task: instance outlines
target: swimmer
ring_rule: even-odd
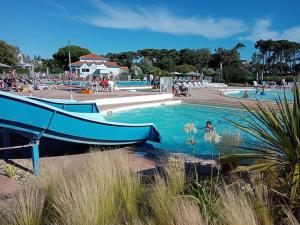
[[[260,95],[265,95],[265,85],[264,87],[263,85],[262,90],[260,93]]]
[[[245,91],[242,98],[248,99],[249,98],[249,94],[248,91]]]
[[[214,128],[211,121],[209,119],[206,123],[206,128],[205,126],[206,132],[214,132]]]

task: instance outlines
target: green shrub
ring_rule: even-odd
[[[226,82],[227,83],[244,83],[251,75],[246,71],[237,66],[227,66],[225,67],[224,67],[222,72],[223,74],[223,78]]]
[[[245,169],[259,171],[269,171],[271,175],[276,177],[280,182],[276,182],[272,188],[276,189],[278,193],[281,192],[282,194],[290,204],[298,209],[300,208],[300,89],[296,83],[293,92],[293,102],[291,105],[286,98],[278,100],[276,107],[267,106],[260,102],[259,102],[254,106],[249,106],[243,105],[245,108],[255,119],[249,119],[249,115],[243,118],[246,123],[238,123],[231,121],[232,124],[255,138],[258,143],[243,147],[242,149],[250,151],[249,153],[232,154],[223,158],[229,160],[246,160],[248,159],[257,160],[257,164],[251,165]]]

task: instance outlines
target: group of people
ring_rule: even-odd
[[[265,91],[266,87],[264,84],[261,88],[261,90],[257,85],[255,88],[255,94],[258,95],[258,94],[262,95],[266,95]],[[249,92],[250,91],[246,90],[243,95],[242,98],[247,99],[249,98]]]
[[[107,90],[111,92],[113,92],[115,89],[115,82],[112,80],[108,79],[104,77],[100,79],[98,79],[94,76],[91,82],[92,90],[93,93],[98,93],[98,92],[101,87],[101,90]]]
[[[12,91],[22,91],[24,86],[29,84],[28,80],[20,78],[17,78],[16,74],[16,70],[14,69],[10,71],[10,75],[4,78],[5,79],[0,78],[0,88],[1,90]]]
[[[175,96],[180,96],[182,95],[188,97],[186,96],[191,96],[191,94],[189,92],[189,85],[188,87],[187,83],[175,83],[172,88],[172,91]]]

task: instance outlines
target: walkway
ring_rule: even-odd
[[[17,191],[21,189],[21,185],[16,182],[16,181],[9,178],[3,175],[0,175],[0,197],[7,197],[12,194],[16,193]]]
[[[183,103],[194,104],[208,105],[215,106],[220,106],[234,108],[238,108],[243,109],[242,103],[249,106],[253,106],[257,104],[257,100],[250,100],[240,99],[232,97],[221,95],[221,92],[218,91],[219,88],[204,88],[200,89],[194,89],[190,91],[191,95],[190,97],[175,97],[174,99],[182,100]],[[266,106],[273,104],[273,108],[277,104],[273,102],[263,101],[263,104]],[[229,89],[235,89],[235,87],[229,87]],[[236,87],[237,89],[240,87]],[[221,88],[224,89],[226,88]]]
[[[160,164],[160,160],[153,155],[149,154],[149,150],[144,147],[133,146],[112,150],[106,151],[107,154],[117,154],[119,153],[128,158],[129,165],[128,165],[131,170],[135,172],[144,171],[156,168]],[[43,157],[40,158],[40,162],[41,174],[48,174],[52,171],[61,171],[64,169],[69,169],[76,170],[81,168],[84,164],[85,160],[92,156],[89,152],[84,154],[68,155],[63,156]],[[12,195],[26,186],[27,185],[20,185],[18,182],[3,175],[0,175],[0,198],[7,197]],[[27,169],[31,170],[32,168],[31,159],[13,159],[11,161]],[[139,151],[145,152],[148,151],[148,153],[142,156],[135,154]],[[100,154],[103,152],[99,152],[95,154]]]
[[[68,87],[60,86],[56,89],[48,90],[39,90],[33,91],[32,95],[36,97],[45,98],[50,98],[59,99],[57,98],[65,99],[69,99],[70,97],[71,92],[73,97],[73,98],[80,101],[92,100],[104,98],[109,98],[126,97],[137,96],[148,95],[159,94],[159,90],[137,90],[136,92],[132,91],[125,91],[119,90],[112,92],[105,91],[90,95],[91,94],[81,94],[79,89],[78,88],[72,89],[72,92]],[[20,92],[18,93],[14,92],[14,94],[16,94],[24,96],[28,96],[30,94],[27,92]]]

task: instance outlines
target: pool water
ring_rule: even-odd
[[[126,86],[149,86],[150,84],[150,82],[146,81],[118,81],[117,84],[117,86],[123,86],[121,87]]]
[[[279,99],[280,96],[281,100],[285,99],[284,98],[284,94],[285,92],[288,101],[293,101],[293,94],[291,90],[268,90],[268,89],[263,93],[265,94],[261,94],[261,90],[260,89],[258,93],[256,93],[256,90],[252,90],[248,91],[249,95],[249,99],[256,100],[263,100],[275,101]],[[231,92],[230,92],[225,95],[238,98],[242,98],[244,94],[244,90],[239,90]],[[279,98],[278,96],[279,94]]]
[[[243,121],[235,116],[238,115],[242,115],[248,113],[244,111],[228,108],[204,106],[185,104],[181,105],[167,106],[139,109],[118,113],[106,116],[106,120],[115,122],[138,123],[154,123],[161,135],[162,141],[160,144],[152,143],[155,147],[166,150],[170,152],[191,153],[191,147],[187,143],[187,139],[188,135],[183,130],[184,125],[188,122],[194,122],[198,130],[196,136],[197,140],[196,151],[196,155],[208,155],[211,151],[211,145],[204,140],[205,125],[207,120],[211,120],[218,134],[231,133],[239,132],[244,139],[251,139],[250,137],[242,133],[223,118],[225,117],[240,123]]]

